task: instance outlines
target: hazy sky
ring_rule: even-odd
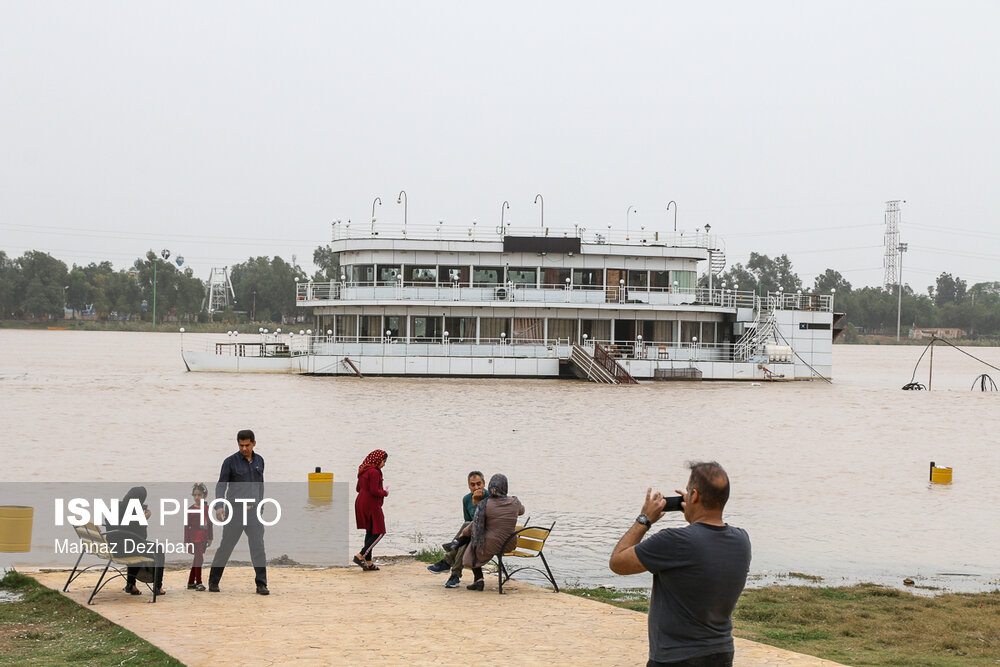
[[[54,2],[1,0],[0,10],[0,248],[16,257],[29,248],[45,250],[71,264],[107,259],[125,267],[149,248],[169,248],[205,279],[213,265],[231,265],[255,254],[293,256],[310,269],[313,248],[328,241],[332,219],[367,222],[376,194],[385,202],[375,213],[384,224],[401,223],[400,188],[409,194],[409,223],[497,224],[504,199],[515,225],[538,221],[535,193],[543,193],[549,226],[624,227],[627,206],[636,207],[630,224],[666,230],[674,224],[666,202],[677,200],[682,230],[710,224],[725,240],[729,262],[746,261],[749,251],[788,255],[807,284],[826,267],[838,268],[854,285],[881,284],[884,200],[905,199],[901,240],[909,242],[903,279],[921,291],[945,270],[974,282],[1000,278],[1000,65],[1000,3],[972,2],[492,3],[175,2]]]

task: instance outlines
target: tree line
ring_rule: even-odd
[[[71,266],[45,252],[31,250],[13,259],[0,249],[0,319],[62,319],[68,309],[78,316],[91,315],[99,319],[152,320],[154,275],[156,288],[156,318],[160,323],[167,317],[185,321],[206,320],[206,283],[176,263],[161,259],[152,249],[126,269],[115,269],[110,261]],[[293,260],[289,263],[277,256],[271,257],[252,257],[230,268],[230,278],[236,298],[230,307],[233,316],[241,315],[260,321],[277,321],[296,312],[295,279],[306,280],[308,275]],[[339,273],[339,260],[328,246],[315,249],[314,260],[321,269],[312,277],[317,280],[328,280]]]
[[[154,263],[156,268],[157,320],[169,315],[183,320],[204,317],[206,284],[191,273],[149,251],[126,269],[114,269],[110,261],[70,267],[45,252],[28,251],[18,258],[10,258],[0,250],[0,318],[61,318],[65,308],[103,318],[152,319]],[[855,289],[837,270],[827,269],[806,286],[785,254],[773,258],[752,252],[746,264],[736,263],[713,280],[716,285],[764,294],[782,289],[787,293],[810,290],[826,295],[836,290],[835,311],[847,313],[848,332],[895,331],[897,307],[896,290],[868,286]],[[1000,281],[976,283],[970,287],[964,279],[944,272],[921,294],[908,285],[903,286],[901,317],[904,332],[912,325],[927,327],[957,327],[976,337],[1000,337]],[[289,262],[280,257],[257,256],[232,266],[229,273],[236,299],[230,310],[255,321],[277,321],[296,313],[295,279],[302,281],[310,278],[295,260]],[[310,277],[316,281],[340,280],[339,256],[328,246],[319,246],[313,253],[313,263],[320,268]],[[699,280],[707,286],[707,274]]]
[[[784,254],[774,258],[752,252],[747,264],[736,263],[714,280],[717,286],[724,282],[729,286],[764,294],[782,289],[786,293],[811,290],[820,294],[835,293],[834,310],[845,313],[848,339],[857,333],[895,332],[898,309],[902,332],[907,333],[911,327],[956,327],[965,331],[967,335],[979,337],[1000,337],[1000,281],[980,282],[969,287],[965,280],[943,271],[924,292],[918,292],[908,284],[903,284],[901,310],[898,306],[898,293],[895,286],[888,288],[867,286],[855,289],[837,270],[830,268],[813,278],[812,285],[806,285],[793,270],[791,260]],[[707,277],[702,277],[702,284],[707,284]]]

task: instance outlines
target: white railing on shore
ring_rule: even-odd
[[[391,282],[343,282],[328,281],[297,284],[297,306],[314,306],[319,301],[406,300],[481,302],[509,301],[516,302],[599,304],[610,303],[643,303],[651,305],[707,305],[728,308],[746,308],[774,310],[811,310],[829,312],[833,310],[833,296],[810,293],[770,293],[762,299],[753,292],[713,287],[664,287],[567,285],[503,283],[494,284]]]
[[[502,242],[504,236],[567,238],[580,238],[583,244],[594,245],[660,246],[694,248],[720,248],[718,236],[707,233],[702,229],[672,231],[647,230],[638,224],[634,227],[610,228],[606,225],[590,228],[578,225],[570,226],[552,226],[470,223],[466,225],[408,223],[404,226],[402,219],[391,222],[358,223],[344,222],[334,222],[332,228],[332,241],[355,239],[379,239],[425,241],[483,241]]]

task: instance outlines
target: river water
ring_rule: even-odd
[[[385,505],[389,534],[378,547],[384,553],[401,553],[448,540],[461,520],[460,503],[469,469],[505,473],[535,524],[557,523],[545,551],[558,579],[567,583],[648,586],[650,576],[617,577],[606,569],[608,553],[638,513],[647,486],[669,493],[686,485],[686,460],[716,459],[733,479],[726,520],[749,531],[753,544],[752,582],[770,582],[792,571],[820,576],[827,585],[868,581],[899,585],[904,577],[952,590],[985,590],[1000,586],[1000,444],[1000,393],[969,392],[975,376],[992,370],[952,349],[935,347],[933,392],[902,391],[921,352],[921,347],[834,346],[834,383],[647,383],[637,387],[610,387],[577,381],[315,377],[185,372],[180,356],[181,334],[0,330],[0,423],[3,427],[1,482],[213,480],[222,458],[235,450],[234,435],[239,428],[254,428],[270,481],[302,481],[316,465],[352,486],[358,465],[374,447],[391,453],[383,475],[392,489]],[[930,460],[955,468],[951,486],[928,484]],[[1000,348],[967,348],[972,353],[1000,367]],[[183,344],[199,347],[219,336],[186,336]],[[926,383],[928,366],[925,356],[917,379]],[[680,525],[681,518],[669,515],[659,525]]]

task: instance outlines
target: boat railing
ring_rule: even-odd
[[[706,305],[727,308],[744,308],[776,310],[807,310],[829,312],[833,310],[834,294],[769,292],[763,299],[751,291],[742,291],[721,287],[695,287],[628,285],[587,285],[509,282],[505,283],[405,281],[343,282],[330,281],[316,282],[310,281],[296,285],[298,305],[305,306],[315,305],[315,301],[346,300],[401,300],[498,301],[558,303],[643,303],[651,305]]]
[[[329,336],[311,336],[308,345],[310,354],[321,356],[358,355],[369,356],[435,356],[517,358],[568,357],[572,346],[567,338],[542,340],[538,339],[476,338],[412,337],[408,340],[391,336],[375,337]]]
[[[624,245],[631,246],[696,248],[713,249],[722,247],[719,238],[700,229],[678,231],[606,226],[589,228],[578,225],[568,226],[547,226],[499,224],[490,225],[473,222],[466,225],[410,223],[397,220],[391,222],[354,223],[341,221],[333,222],[332,241],[355,239],[374,239],[428,241],[485,241],[502,242],[504,236],[564,238],[580,238],[581,243],[589,245]]]
[[[726,288],[684,287],[617,286],[504,283],[431,283],[409,282],[386,283],[345,281],[340,283],[324,282],[300,283],[297,287],[297,305],[302,306],[314,306],[325,301],[402,301],[509,302],[598,304],[612,303],[625,304],[645,304],[655,306],[711,306],[729,309],[745,308],[758,310],[762,304],[761,299],[751,291],[738,291]],[[767,304],[776,309],[827,310],[832,309],[832,298],[826,295],[804,295],[767,296]]]
[[[223,356],[262,357],[292,357],[304,355],[443,356],[470,357],[569,357],[573,341],[569,338],[552,338],[488,337],[434,336],[358,336],[352,335],[276,333],[270,332],[265,334],[246,334],[244,341],[232,336],[225,342],[185,343],[185,350],[197,349]],[[648,341],[640,338],[630,341],[583,338],[579,344],[593,356],[598,345],[611,357],[620,360],[678,361],[732,361],[734,352],[734,342],[712,342]]]
[[[732,360],[734,346],[733,342],[704,343],[697,341],[688,342],[672,341],[648,341],[641,338],[633,341],[590,339],[585,339],[581,344],[593,354],[596,343],[612,357],[618,359],[640,359],[660,361],[681,360],[709,361]]]
[[[798,310],[832,312],[834,303],[834,294],[821,294],[799,291],[795,293],[787,293],[782,291],[774,292],[769,292],[761,303],[767,310]]]

